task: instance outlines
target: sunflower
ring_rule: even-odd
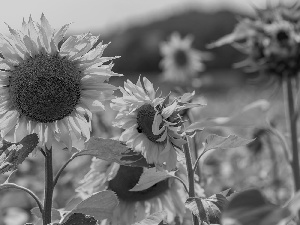
[[[218,47],[227,44],[231,44],[243,53],[247,54],[248,58],[245,60],[237,64],[238,67],[244,67],[247,71],[252,72],[260,71],[272,77],[279,78],[279,82],[285,75],[293,77],[298,75],[300,66],[300,25],[299,21],[300,17],[299,10],[299,3],[295,2],[295,4],[291,7],[280,4],[274,7],[269,7],[265,9],[256,9],[256,16],[253,18],[246,18],[240,21],[232,33],[227,35],[210,45],[212,47]]]
[[[176,98],[172,101],[168,103],[169,97],[165,98],[156,97],[156,92],[153,87],[153,85],[145,76],[143,79],[143,86],[139,78],[136,85],[129,80],[124,83],[124,88],[120,88],[120,89],[124,96],[112,100],[111,109],[118,111],[114,124],[115,126],[125,129],[118,140],[125,142],[127,146],[138,152],[141,152],[149,164],[154,164],[158,167],[163,167],[168,170],[175,169],[177,160],[177,151],[179,151],[186,142],[180,134],[182,122],[182,119],[179,114],[180,111],[189,108],[200,106],[196,104],[189,103],[189,100],[193,97],[194,93],[185,93],[182,97]]]
[[[169,42],[163,42],[160,47],[160,51],[162,55],[163,59],[160,63],[161,67],[163,70],[163,79],[167,81],[176,82],[190,82],[190,79],[197,76],[198,72],[204,71],[204,65],[202,62],[203,59],[207,59],[209,56],[191,47],[193,40],[192,36],[187,36],[181,40],[179,33],[173,33],[170,37]]]
[[[152,213],[163,210],[167,211],[167,222],[169,223],[174,222],[175,218],[181,220],[185,219],[185,207],[184,202],[187,197],[187,195],[181,183],[173,178],[169,178],[160,182],[145,190],[139,191],[130,191],[138,182],[142,173],[148,169],[140,167],[131,167],[120,165],[116,163],[94,158],[92,162],[90,171],[85,176],[77,190],[79,196],[84,199],[96,192],[109,189],[115,192],[119,200],[119,204],[114,210],[111,225],[125,225],[132,224],[143,219]],[[186,169],[180,164],[178,164],[178,170],[175,174],[187,183]],[[102,225],[107,224],[111,224],[107,221],[103,221]]]
[[[66,41],[62,41],[69,25],[65,25],[57,31],[53,30],[43,13],[39,23],[34,22],[30,16],[28,23],[23,22],[21,31],[15,30],[8,26],[11,36],[10,38],[0,34],[0,51],[3,57],[0,62],[0,90],[1,94],[0,103],[0,128],[2,138],[12,139],[17,142],[27,135],[33,133],[37,133],[39,137],[39,147],[49,147],[53,146],[70,149],[74,146],[79,149],[83,147],[83,143],[90,137],[92,111],[104,110],[103,102],[108,99],[112,99],[115,87],[105,82],[112,76],[119,75],[111,71],[113,64],[103,64],[117,57],[101,57],[104,50],[107,46],[101,43],[97,45],[98,37],[87,33],[82,35],[70,36]]]

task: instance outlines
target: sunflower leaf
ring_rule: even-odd
[[[161,212],[156,212],[152,214],[146,218],[141,221],[138,222],[133,224],[134,225],[157,225],[161,224],[161,223],[167,215],[168,214],[164,211],[159,211]]]
[[[239,137],[236,135],[230,135],[227,137],[222,137],[214,134],[210,134],[206,139],[204,145],[204,152],[208,151],[212,149],[223,149],[234,148],[247,145],[248,144],[250,143],[255,140],[253,139],[250,140]]]
[[[246,106],[239,112],[230,117],[220,117],[212,119],[205,120],[198,122],[196,122],[192,124],[186,128],[185,132],[191,132],[204,129],[204,128],[211,127],[254,127],[258,125],[261,126],[265,124],[266,124],[266,114],[270,107],[270,103],[266,100],[263,99],[256,101]]]
[[[208,45],[206,46],[209,48],[213,48],[222,46],[228,44],[232,44],[233,42],[242,40],[251,36],[255,35],[256,32],[255,25],[252,20],[247,19],[245,19],[238,23],[233,32]]]
[[[222,214],[222,220],[223,224],[226,224],[226,221],[236,221],[242,225],[264,225],[283,224],[287,224],[288,220],[290,220],[291,212],[288,207],[283,208],[279,206],[269,203],[261,193],[258,189],[250,189],[245,191],[238,193],[231,199]],[[284,221],[287,223],[280,223]]]
[[[3,173],[17,169],[18,165],[22,163],[34,149],[35,149],[39,142],[38,135],[34,133],[26,136],[19,142],[15,143],[13,143],[3,140],[2,141],[0,148],[0,173]]]
[[[100,159],[106,160],[106,161],[119,163],[121,165],[141,167],[152,167],[147,162],[145,158],[138,152],[133,151],[132,149],[128,147],[123,143],[119,141],[110,139],[98,138],[92,137],[86,144],[86,148],[82,151],[77,154],[78,156],[85,155],[90,155]]]
[[[197,217],[199,221],[203,221],[209,224],[208,215],[207,215],[201,198],[191,197],[187,199],[185,203],[186,208],[188,208],[193,214],[193,215],[197,216]]]
[[[230,189],[228,189],[220,193],[213,195],[208,198],[198,198],[196,197],[188,198],[185,204],[188,209],[196,216],[197,216],[199,220],[203,221],[209,224],[220,224],[220,220],[222,212],[227,204],[228,204],[228,200],[227,198],[233,193],[235,193]]]
[[[74,209],[67,213],[62,222],[63,223],[67,221],[72,214],[77,213],[81,213],[90,216],[94,217],[97,220],[109,219],[113,216],[113,212],[114,208],[118,205],[118,200],[114,192],[112,191],[101,191],[94,194],[88,198],[79,203]]]
[[[57,209],[53,208],[51,209],[52,221],[56,221],[57,220],[59,221],[61,218],[60,212]],[[30,210],[32,214],[41,219],[42,219],[42,215],[39,208],[37,207],[35,207]]]
[[[138,183],[129,191],[140,191],[145,190],[162,181],[166,180],[167,178],[174,177],[175,171],[169,172],[165,171],[157,171],[157,169],[155,168],[151,168],[144,171],[144,172],[141,176]]]

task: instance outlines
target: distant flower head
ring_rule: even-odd
[[[164,80],[174,82],[190,82],[190,79],[197,76],[198,72],[204,71],[204,65],[201,60],[205,60],[207,57],[205,54],[191,47],[193,40],[192,36],[187,36],[181,40],[179,33],[174,33],[170,36],[170,40],[167,42],[163,42],[160,47],[160,51],[163,58],[161,62],[161,66],[163,70],[163,76]]]
[[[226,44],[231,44],[238,49],[248,55],[248,58],[244,61],[238,64],[238,66],[243,66],[249,71],[263,71],[269,74],[273,74],[281,78],[284,76],[295,76],[299,73],[300,69],[300,10],[295,6],[291,8],[280,5],[278,7],[261,10],[257,9],[257,16],[253,19],[244,19],[240,21],[233,32],[210,45],[212,47],[217,47]]]
[[[72,146],[82,148],[84,141],[90,137],[92,111],[104,110],[103,102],[107,99],[111,99],[115,87],[105,82],[111,77],[118,75],[111,71],[113,64],[104,65],[104,63],[110,61],[116,57],[102,57],[102,53],[107,46],[101,43],[95,46],[99,38],[88,33],[69,37],[66,41],[62,42],[69,25],[65,25],[57,31],[53,30],[43,14],[39,23],[34,22],[30,17],[28,23],[23,21],[21,32],[8,27],[12,37],[0,36],[0,51],[4,58],[0,60],[0,90],[1,94],[0,103],[1,107],[0,114],[0,123],[1,137],[11,138],[16,142],[20,140],[25,136],[32,133],[38,134],[40,147],[56,145],[61,148],[66,147],[71,150]]]
[[[82,181],[80,186],[76,190],[80,196],[84,199],[96,192],[104,190],[111,190],[115,192],[119,200],[119,204],[113,212],[113,216],[111,225],[126,225],[135,223],[145,218],[152,213],[164,210],[167,212],[167,223],[173,223],[177,215],[181,221],[182,220],[186,210],[185,209],[184,202],[187,197],[187,195],[181,183],[173,178],[168,178],[159,182],[147,189],[140,191],[130,191],[138,182],[143,172],[148,169],[140,167],[133,167],[123,166],[116,163],[109,162],[99,159],[93,159],[91,166],[91,170],[87,173]],[[179,163],[176,175],[186,182],[187,182],[187,176],[186,169]],[[110,224],[107,220],[101,225]],[[198,190],[201,188],[197,185]]]
[[[182,146],[186,142],[180,134],[182,122],[182,119],[179,114],[180,111],[185,109],[199,106],[199,104],[193,104],[188,101],[193,97],[194,93],[188,93],[170,102],[168,97],[164,98],[158,97],[152,83],[147,78],[143,78],[143,85],[139,79],[136,85],[129,80],[124,83],[124,89],[120,87],[120,89],[124,96],[112,100],[111,108],[118,112],[114,125],[126,130],[120,135],[120,141],[124,141],[128,147],[131,147],[134,151],[141,152],[149,164],[155,163],[158,166],[162,166],[169,170],[176,168],[177,157],[176,153]]]

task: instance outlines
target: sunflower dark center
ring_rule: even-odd
[[[279,42],[283,42],[288,40],[289,38],[289,36],[287,32],[283,30],[280,30],[276,35],[276,37]]]
[[[157,141],[161,136],[161,134],[159,135],[154,135],[152,130],[152,126],[156,112],[154,108],[154,107],[149,104],[145,104],[138,109],[137,118],[137,123],[138,125],[137,129],[139,133],[144,133],[147,137],[150,140],[155,143],[162,143]]]
[[[174,58],[176,65],[180,66],[184,66],[186,65],[188,60],[187,55],[185,51],[181,49],[177,49],[179,50],[176,50],[174,54]]]
[[[21,63],[11,72],[12,74],[10,78],[10,91],[12,103],[13,105],[20,114],[36,122],[47,123],[62,119],[72,113],[79,101],[81,90],[80,85],[81,73],[75,63],[57,55],[40,54]]]
[[[116,175],[109,183],[108,188],[116,193],[119,198],[124,201],[131,202],[141,201],[145,201],[155,197],[163,193],[169,189],[168,179],[162,181],[157,183],[151,187],[145,190],[141,191],[128,191],[131,189],[137,184],[143,171],[143,167],[135,167],[123,166],[121,165]]]

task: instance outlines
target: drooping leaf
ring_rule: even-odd
[[[61,218],[60,212],[56,209],[54,208],[53,207],[51,211],[52,217],[52,221],[59,221]],[[37,217],[41,219],[42,219],[42,215],[38,207],[33,207],[35,208],[31,209],[31,213]]]
[[[35,148],[37,146],[38,142],[38,135],[34,133],[26,136],[20,141],[21,142],[13,143],[3,140],[2,141],[0,149],[0,173],[3,173],[17,169],[17,166],[22,163]]]
[[[253,127],[258,125],[261,126],[265,124],[266,124],[266,114],[270,107],[270,103],[266,100],[263,99],[256,101],[244,107],[243,110],[237,113],[230,117],[220,117],[196,122],[192,124],[186,128],[185,132],[192,132],[206,128],[211,127],[219,127],[217,126],[226,127]]]
[[[129,191],[140,191],[145,190],[151,187],[157,183],[166,179],[170,177],[174,177],[175,172],[174,171],[170,172],[164,171],[156,171],[156,168],[151,168],[144,171],[139,180],[139,182]]]
[[[161,212],[156,212],[152,214],[146,218],[141,221],[138,222],[133,224],[134,225],[158,225],[166,218],[167,214],[165,211],[159,211]]]
[[[236,135],[230,135],[227,137],[222,137],[214,134],[210,134],[206,139],[204,145],[204,151],[207,151],[213,149],[223,149],[234,148],[247,145],[248,144],[253,141],[254,141],[254,139],[250,140],[239,137]]]
[[[220,224],[220,221],[222,213],[225,207],[228,203],[228,199],[227,198],[231,196],[234,192],[230,189],[228,189],[220,193],[213,195],[208,198],[188,198],[185,204],[188,209],[190,209],[193,214],[198,217],[198,219],[205,222],[209,224]]]
[[[114,192],[110,191],[106,190],[108,191],[101,191],[94,194],[88,198],[79,203],[76,207],[65,216],[62,222],[66,222],[71,215],[75,213],[82,213],[82,214],[94,217],[97,220],[109,219],[112,217],[114,208],[118,205],[118,200]]]
[[[208,45],[206,46],[209,48],[213,48],[222,46],[227,44],[231,44],[236,41],[242,40],[256,34],[256,30],[255,25],[252,21],[248,19],[244,19],[238,23],[233,32]]]
[[[81,213],[75,213],[71,215],[70,215],[68,219],[64,222],[60,224],[62,225],[96,225],[98,224],[96,219],[90,216],[85,215]]]
[[[229,202],[222,215],[222,225],[230,225],[232,221],[236,221],[242,225],[272,225],[277,224],[282,221],[289,217],[291,213],[287,208],[282,208],[279,206],[274,205],[268,202],[258,189],[251,189],[239,193],[234,196]]]
[[[185,203],[186,208],[187,208],[197,217],[199,221],[203,221],[207,223],[209,223],[208,215],[207,215],[201,198],[191,197],[187,199]]]
[[[79,157],[81,155],[90,155],[100,159],[106,160],[107,161],[119,163],[119,164],[128,166],[147,167],[152,167],[146,161],[146,159],[138,152],[136,152],[129,148],[123,143],[119,141],[110,139],[98,138],[93,137],[87,142],[85,150],[82,151],[78,153]]]

